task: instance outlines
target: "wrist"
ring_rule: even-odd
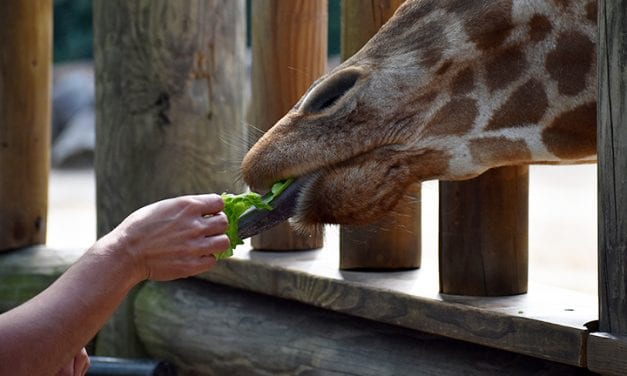
[[[97,257],[98,262],[110,265],[112,271],[117,271],[122,279],[126,281],[131,287],[147,278],[145,269],[132,251],[132,243],[125,235],[121,235],[114,231],[102,237],[87,251]]]

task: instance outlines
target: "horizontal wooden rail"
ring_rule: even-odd
[[[575,367],[424,333],[396,326],[359,318],[295,302],[197,280],[190,279],[163,283],[148,283],[141,289],[136,302],[136,319],[140,336],[154,357],[175,359],[182,374],[244,374],[249,375],[286,374],[327,374],[373,376],[385,376],[410,374],[491,376],[497,374],[509,375],[528,374],[532,369],[553,375],[567,375],[580,374],[582,370]]]
[[[588,331],[586,324],[597,320],[595,296],[544,286],[531,286],[529,293],[515,296],[481,298],[446,295],[439,293],[436,255],[424,256],[422,269],[398,272],[363,272],[338,270],[338,234],[328,233],[322,250],[284,254],[249,252],[236,252],[236,256],[219,264],[215,269],[199,277],[218,283],[288,299],[355,316],[492,347],[585,368],[585,343]]]

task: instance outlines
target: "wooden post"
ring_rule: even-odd
[[[50,109],[52,46],[52,0],[14,0],[16,1],[0,1],[0,251],[45,243],[47,214],[50,141]]]
[[[486,296],[509,295],[527,292],[528,272],[528,166],[517,166],[492,169],[477,178],[466,181],[440,183],[439,212],[439,247],[440,291],[447,294]]]
[[[297,102],[314,80],[326,72],[327,30],[327,1],[295,0],[254,0],[252,4],[252,29],[251,38],[252,60],[252,103],[250,123],[256,128],[265,131],[269,129]],[[306,237],[291,230],[289,223],[285,222],[252,238],[251,243],[254,249],[276,251],[319,248],[323,246],[322,236]],[[255,142],[259,134],[251,134],[251,144]]]
[[[412,197],[401,202],[396,209],[375,223],[364,226],[352,227],[340,226],[340,269],[407,269],[420,267],[421,259],[421,240],[420,229],[421,223],[420,184],[416,184],[407,194]],[[402,0],[372,0],[368,1],[358,0],[342,0],[342,60],[345,60],[358,51],[379,29],[392,15],[403,2]]]
[[[244,148],[233,141],[245,139],[243,113],[244,69],[244,1],[190,0],[171,1],[163,0],[146,1],[96,0],[94,4],[96,90],[96,128],[97,134],[96,157],[97,217],[98,235],[103,236],[134,210],[153,201],[182,194],[229,191],[240,192],[245,188],[238,182],[237,175]],[[134,333],[132,293],[98,337],[97,350],[99,354],[132,357],[141,354],[141,347]]]
[[[627,335],[627,67],[627,22],[627,0],[602,0],[598,2],[599,7],[598,84],[598,140],[599,228],[599,252],[598,257],[599,269],[599,330],[617,335]]]

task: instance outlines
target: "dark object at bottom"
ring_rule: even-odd
[[[177,371],[174,365],[168,362],[162,360],[146,359],[135,359],[91,356],[90,361],[91,365],[87,373],[88,376],[177,376]]]

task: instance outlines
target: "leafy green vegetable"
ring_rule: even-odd
[[[227,258],[233,255],[233,250],[238,244],[243,244],[243,240],[239,238],[238,233],[239,228],[238,223],[239,217],[247,210],[251,207],[255,207],[259,209],[263,209],[272,210],[271,202],[277,197],[292,183],[293,179],[281,181],[274,184],[271,189],[266,195],[262,196],[256,193],[252,192],[236,195],[225,193],[221,195],[225,203],[224,212],[228,219],[229,224],[226,233],[230,241],[230,247],[224,252],[214,254],[217,260]]]

